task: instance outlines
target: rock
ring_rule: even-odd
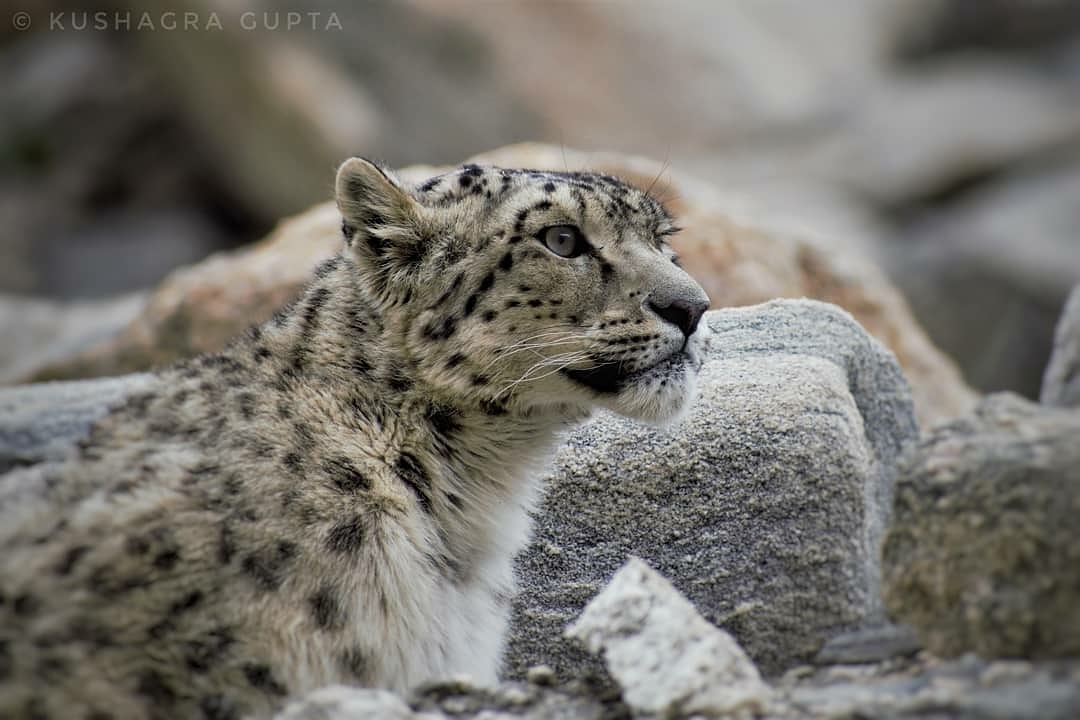
[[[400,697],[388,691],[335,685],[322,688],[306,695],[301,699],[292,701],[281,711],[275,715],[275,720],[421,720]]]
[[[946,662],[924,653],[859,665],[832,664],[817,668],[800,665],[775,681],[764,716],[776,720],[849,720],[853,718],[949,718],[953,720],[1073,720],[1080,715],[1080,660],[1032,662],[1024,661],[989,661],[970,655]],[[531,683],[505,682],[494,688],[481,688],[455,680],[432,683],[414,691],[406,701],[382,691],[340,686],[318,690],[289,704],[276,720],[353,720],[381,717],[409,720],[606,720],[631,717],[652,720],[658,716],[624,704],[616,692],[575,680],[553,687]],[[661,679],[670,667],[665,666],[652,673],[648,680]],[[741,717],[737,711],[723,717]],[[659,717],[685,717],[681,714]]]
[[[843,633],[830,639],[815,656],[814,661],[816,665],[873,663],[892,658],[911,656],[922,648],[912,628],[904,625],[884,624]]]
[[[427,684],[413,691],[407,701],[386,691],[340,686],[324,688],[294,700],[275,716],[276,720],[445,720],[449,718],[487,720],[600,720],[626,716],[627,709],[616,696],[584,686],[574,685],[552,688],[530,683],[503,683],[493,688],[480,688],[465,682],[451,679]]]
[[[1043,379],[1040,400],[1042,404],[1064,407],[1080,407],[1080,284],[1073,288],[1064,308],[1056,330],[1051,358]]]
[[[515,601],[507,664],[510,676],[522,676],[532,663],[549,663],[562,676],[578,676],[598,669],[596,663],[572,645],[551,641],[631,554],[644,558],[685,594],[709,621],[730,631],[764,671],[773,673],[812,657],[829,637],[880,617],[877,547],[889,511],[895,458],[917,435],[909,391],[894,357],[838,308],[811,301],[776,301],[756,307],[712,312],[705,317],[715,336],[700,379],[701,398],[686,420],[674,430],[654,430],[611,415],[601,415],[574,432],[558,457],[536,520],[533,541],[516,563],[522,589]]]
[[[970,651],[986,658],[1054,658],[1080,655],[1080,544],[1076,539],[1080,495],[1080,412],[1041,407],[1009,393],[987,397],[972,415],[936,428],[903,463],[897,485],[893,520],[883,544],[884,599],[892,616],[913,626],[927,649],[947,657]]]
[[[593,654],[601,654],[609,671],[622,688],[624,700],[634,711],[668,717],[679,715],[724,716],[763,711],[770,694],[757,669],[730,635],[706,622],[686,599],[660,575],[639,559],[631,558],[615,575],[605,589],[589,603],[577,621],[567,629],[566,636],[581,641]]]
[[[109,300],[64,302],[0,295],[0,335],[16,340],[0,344],[0,384],[12,382],[49,363],[68,358],[95,344],[113,336],[132,321],[144,308],[146,297],[142,294],[134,294]]]
[[[1080,196],[1080,155],[1074,154],[1055,167],[1012,176],[984,186],[900,236],[886,262],[890,274],[909,299],[916,314],[937,345],[958,360],[968,380],[984,391],[1011,390],[1036,399],[1053,340],[1054,327],[1068,293],[1080,280],[1080,259],[1076,232],[1080,219],[1076,198]]]
[[[526,678],[529,683],[540,685],[550,685],[554,683],[556,678],[554,671],[550,666],[544,665],[537,665],[529,668],[526,672]]]
[[[853,253],[834,250],[809,233],[794,231],[792,224],[762,212],[740,210],[738,200],[685,176],[667,172],[657,191],[675,210],[686,230],[673,240],[687,268],[710,294],[714,307],[755,304],[777,296],[818,298],[848,308],[863,325],[896,353],[912,384],[919,419],[926,424],[966,412],[975,400],[950,360],[937,351],[913,319],[902,297],[874,267]],[[29,380],[62,379],[137,371],[171,360],[216,349],[249,324],[265,320],[309,278],[316,263],[336,250],[340,242],[339,216],[331,203],[282,222],[270,237],[251,248],[217,255],[169,276],[153,294],[144,313],[119,334],[64,361],[53,362],[24,377]],[[581,153],[553,146],[527,144],[507,147],[472,159],[504,165],[559,169],[588,167],[618,175],[643,186],[653,185],[665,171],[662,165],[645,159],[611,154]],[[407,177],[418,181],[442,169],[418,165],[402,172]]]
[[[1045,663],[987,661],[969,655],[954,661],[943,661],[925,654],[910,659],[890,660],[872,665],[837,665],[816,669],[801,668],[786,675],[776,683],[773,717],[822,720],[849,720],[853,718],[890,718],[970,720],[1072,720],[1080,715],[1080,661]]]
[[[616,693],[577,682],[571,682],[557,687],[534,683],[504,682],[493,688],[482,688],[451,680],[427,684],[416,689],[410,697],[411,706],[420,713],[416,720],[425,720],[448,717],[460,719],[493,720],[605,720],[628,717],[628,710]]]
[[[1024,661],[989,661],[970,656],[946,662],[922,653],[916,657],[857,666],[833,665],[818,668],[798,667],[776,681],[765,717],[774,720],[849,720],[853,718],[984,720],[1073,720],[1080,715],[1080,660],[1033,663]],[[495,688],[479,688],[449,680],[419,688],[406,702],[381,691],[341,686],[318,690],[289,704],[276,720],[357,720],[383,716],[403,720],[606,720],[631,717],[652,720],[657,716],[637,713],[619,701],[618,693],[573,681],[556,688],[506,682]]]
[[[149,385],[152,380],[151,375],[131,375],[119,378],[110,378],[88,381],[58,382],[11,388],[0,388],[0,474],[17,467],[62,460],[79,440],[85,437],[92,423],[106,414],[110,408],[119,404],[129,395]]]

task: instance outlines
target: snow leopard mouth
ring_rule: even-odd
[[[681,350],[646,368],[630,372],[624,370],[622,363],[617,362],[601,363],[591,368],[583,369],[564,368],[561,372],[571,380],[592,390],[600,395],[610,395],[618,393],[627,387],[657,375],[668,373],[689,363],[691,358],[687,352]]]

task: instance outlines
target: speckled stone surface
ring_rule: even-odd
[[[531,544],[517,564],[522,586],[515,603],[506,675],[520,678],[529,665],[543,662],[569,675],[603,671],[580,649],[557,637],[630,555],[640,556],[669,579],[708,619],[732,633],[767,674],[812,657],[829,636],[881,617],[877,546],[888,516],[896,456],[918,436],[908,386],[893,356],[840,308],[813,301],[775,301],[757,306],[711,312],[706,316],[714,335],[700,381],[701,400],[677,428],[655,429],[603,414],[572,434],[556,461]]]

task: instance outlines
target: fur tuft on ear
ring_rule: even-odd
[[[346,244],[355,258],[368,273],[372,285],[389,301],[411,284],[412,272],[425,250],[422,230],[423,214],[421,207],[392,172],[365,159],[353,157],[345,161],[338,170],[335,183],[336,203],[343,216],[343,230]]]
[[[415,202],[392,173],[365,159],[354,157],[346,160],[338,169],[335,184],[335,193],[337,205],[347,223],[358,229],[375,226],[409,224]]]

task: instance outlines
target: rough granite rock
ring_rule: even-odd
[[[631,558],[615,575],[605,589],[588,604],[580,617],[565,632],[566,637],[581,641],[592,654],[602,654],[605,665],[623,690],[623,699],[634,711],[666,717],[689,715],[713,717],[759,713],[766,707],[770,694],[757,669],[738,644],[729,634],[705,621],[690,603],[664,578],[639,558]]]
[[[883,544],[884,597],[891,615],[913,626],[927,648],[940,656],[952,656],[971,651],[983,657],[1054,658],[1080,655],[1080,544],[1077,540],[1077,519],[1080,513],[1080,412],[1039,406],[1009,393],[986,397],[972,415],[936,428],[904,461],[897,485],[893,520]]]
[[[894,357],[839,308],[812,301],[775,301],[760,306],[707,313],[714,338],[700,379],[701,397],[687,419],[675,429],[653,429],[603,414],[573,433],[558,457],[536,520],[533,541],[517,562],[521,591],[515,601],[506,670],[509,676],[522,677],[529,665],[547,662],[561,674],[576,675],[599,670],[599,664],[572,644],[553,640],[631,554],[644,558],[686,595],[709,621],[731,632],[764,671],[771,674],[811,657],[831,635],[881,618],[877,546],[889,512],[895,457],[918,436],[909,391]]]
[[[1047,405],[1065,407],[1080,407],[1080,285],[1076,285],[1072,290],[1062,312],[1055,334],[1053,350],[1049,364],[1044,375],[1040,396],[1040,403]]]
[[[976,399],[951,362],[930,343],[900,295],[872,264],[807,232],[775,213],[744,209],[733,195],[669,170],[658,162],[620,154],[584,153],[549,145],[525,144],[505,147],[470,159],[478,162],[556,170],[588,168],[617,175],[643,187],[650,187],[673,208],[685,230],[672,240],[687,269],[709,293],[714,307],[755,304],[777,297],[811,297],[842,306],[895,353],[911,382],[919,417],[924,425],[968,411]],[[70,379],[138,371],[182,357],[215,350],[251,323],[265,321],[311,277],[312,269],[340,246],[340,216],[330,202],[283,222],[268,238],[249,248],[216,255],[196,265],[173,272],[151,295],[145,310],[120,332],[73,356],[47,364],[23,376],[24,380]],[[400,173],[409,180],[421,180],[445,168],[414,166]]]

